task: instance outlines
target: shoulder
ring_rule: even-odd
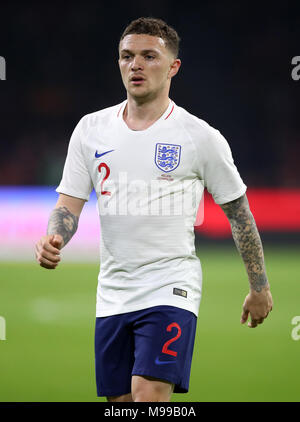
[[[80,120],[78,124],[85,135],[91,129],[96,127],[98,128],[105,125],[105,126],[110,125],[112,121],[117,115],[123,103],[115,105],[84,115]]]
[[[191,131],[196,130],[205,132],[209,131],[211,127],[207,122],[203,120],[189,112],[185,109],[183,107],[177,106],[177,117],[186,128],[187,129]]]
[[[228,144],[224,137],[220,132],[220,131],[212,126],[206,121],[192,114],[183,108],[177,106],[177,118],[180,122],[186,131],[197,148],[213,149],[218,148],[227,148]]]

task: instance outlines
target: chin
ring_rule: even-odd
[[[131,97],[139,99],[147,98],[151,97],[151,93],[149,91],[134,89],[133,90],[129,90],[128,93],[129,93]]]

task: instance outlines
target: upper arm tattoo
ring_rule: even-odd
[[[262,288],[268,286],[268,282],[265,267],[262,243],[258,232],[254,218],[250,210],[248,201],[246,195],[221,206],[230,222],[233,236],[236,246],[244,261],[247,271],[251,288],[258,292],[261,292]]]
[[[69,211],[67,207],[58,207],[53,210],[50,216],[48,224],[47,234],[59,234],[63,237],[64,245],[70,240],[77,230],[79,217],[76,216]]]

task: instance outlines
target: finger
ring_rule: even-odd
[[[36,259],[38,262],[39,264],[40,262],[41,254],[40,252],[41,250],[39,245],[37,244],[35,247],[35,255]]]
[[[54,270],[55,269],[57,265],[48,265],[45,263],[40,263],[40,266],[46,269]]]
[[[44,258],[48,260],[53,263],[56,263],[60,261],[61,259],[59,255],[51,253],[46,250],[42,250],[41,252],[40,250],[40,255]]]
[[[60,254],[60,250],[54,245],[49,242],[48,243],[47,241],[42,244],[42,249],[44,249],[53,254],[57,254],[58,255]]]
[[[60,261],[60,257],[58,254],[54,254],[49,252],[38,245],[36,245],[35,250],[35,255],[38,262],[40,263],[41,258],[43,258],[47,259],[52,262],[58,262]]]
[[[48,269],[55,269],[58,264],[59,263],[54,263],[46,259],[41,257],[39,260],[40,266],[41,266]]]
[[[258,325],[263,323],[264,319],[264,317],[260,317],[262,318],[252,319],[251,320],[248,324],[249,327],[254,328]]]
[[[249,315],[249,311],[245,309],[243,309],[243,312],[242,312],[240,321],[243,325],[247,320]]]
[[[50,269],[54,269],[58,264],[58,262],[53,262],[43,257],[42,256],[37,250],[36,252],[36,261],[38,262],[40,266]]]
[[[36,261],[38,258],[39,253],[38,246],[38,245],[35,245],[35,253]]]
[[[59,235],[55,235],[51,241],[51,244],[57,248],[61,249],[60,248],[62,247],[63,241],[62,237]]]

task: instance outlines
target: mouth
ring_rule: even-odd
[[[134,85],[140,85],[146,80],[141,76],[133,76],[130,80],[130,82]]]

